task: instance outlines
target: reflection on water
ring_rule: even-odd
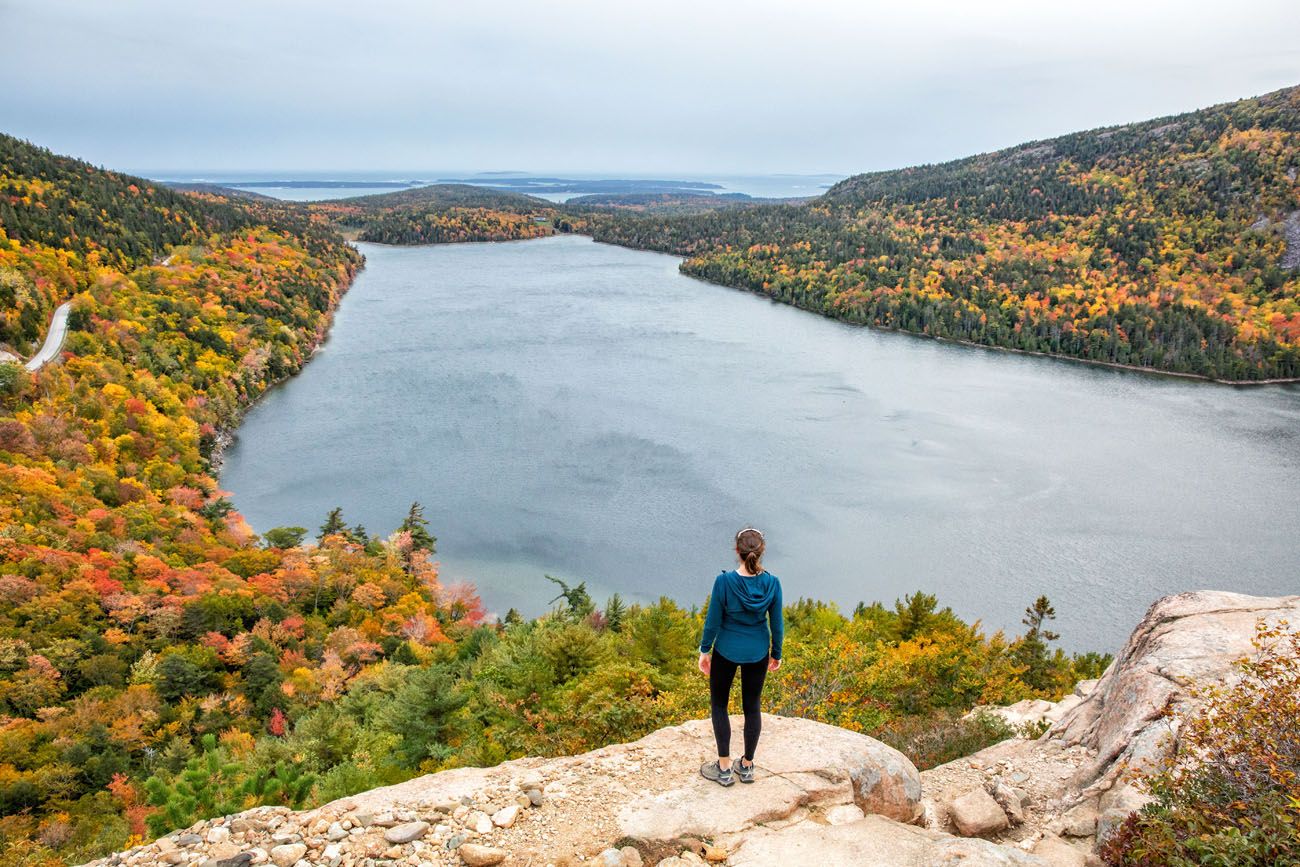
[[[675,258],[560,237],[538,241],[408,248],[361,245],[369,264],[344,301],[329,342],[301,375],[270,394],[250,413],[226,459],[222,481],[254,528],[318,526],[333,505],[375,533],[393,529],[413,499],[426,503],[446,578],[476,581],[490,609],[539,613],[553,594],[542,573],[587,580],[598,601],[614,590],[639,601],[663,594],[697,605],[728,558],[731,533],[750,522],[769,532],[771,569],[784,578],[787,597],[813,596],[851,605],[923,589],[990,627],[1018,629],[1021,609],[1040,592],[1054,600],[1064,644],[1117,649],[1147,604],[1164,593],[1209,587],[1265,594],[1300,592],[1300,388],[1231,388],[966,348],[853,327],[678,275]]]

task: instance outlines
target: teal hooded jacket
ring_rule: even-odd
[[[750,663],[759,661],[770,655],[775,659],[781,660],[784,628],[781,585],[777,577],[765,571],[755,576],[743,576],[734,569],[717,575],[710,599],[700,648],[701,654],[714,650],[734,663]]]

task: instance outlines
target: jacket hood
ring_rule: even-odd
[[[774,600],[777,592],[778,582],[776,577],[765,571],[756,576],[743,576],[734,570],[725,573],[728,607],[735,607],[754,612],[765,612]]]

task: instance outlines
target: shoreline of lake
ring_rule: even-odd
[[[703,599],[696,578],[728,565],[716,539],[733,532],[728,516],[773,528],[772,567],[804,595],[848,606],[926,590],[969,619],[1014,632],[1015,613],[1040,591],[1056,601],[1066,642],[1082,645],[1098,628],[1093,609],[1136,615],[1161,593],[1230,584],[1251,593],[1279,592],[1278,564],[1300,563],[1278,524],[1287,520],[1280,484],[1297,474],[1296,390],[1206,389],[1185,377],[1131,375],[1095,362],[1063,367],[931,341],[914,341],[784,304],[680,274],[678,257],[558,235],[543,239],[416,247],[362,244],[371,255],[331,321],[329,351],[259,398],[227,452],[221,480],[253,527],[315,524],[336,504],[349,520],[384,534],[412,499],[429,505],[447,581],[476,580],[490,608],[545,611],[544,572],[587,583],[595,597]],[[719,422],[715,407],[742,392],[762,407],[756,421]],[[650,540],[659,578],[632,577],[636,537]],[[1216,498],[1186,495],[1207,464],[1216,467],[1204,481]],[[737,483],[762,466],[754,492]],[[1234,561],[1225,549],[1250,551]]]

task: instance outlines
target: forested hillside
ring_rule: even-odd
[[[1300,87],[1140,124],[1083,132],[938,165],[867,174],[847,179],[807,205],[734,208],[686,216],[592,216],[591,231],[600,240],[684,255],[684,272],[854,322],[981,344],[1230,380],[1300,377]]]
[[[439,184],[390,193],[311,203],[307,207],[314,213],[324,215],[342,229],[352,230],[357,240],[391,244],[422,244],[514,240],[546,236],[561,226],[549,202],[529,196],[463,184]]]
[[[532,621],[489,622],[472,587],[443,585],[433,561],[435,542],[416,504],[391,532],[371,534],[334,511],[316,528],[269,528],[259,537],[249,529],[211,476],[209,461],[216,438],[271,384],[304,365],[361,261],[320,215],[296,206],[228,199],[211,191],[186,196],[4,138],[0,279],[14,291],[0,309],[36,337],[52,304],[72,299],[71,331],[60,360],[29,376],[18,364],[0,365],[0,866],[79,863],[190,822],[260,804],[307,805],[445,767],[583,750],[707,713],[707,687],[692,665],[703,612],[664,599],[653,605],[594,604],[582,587],[560,586],[555,613]],[[1023,638],[986,635],[921,593],[892,606],[864,605],[849,618],[813,601],[789,606],[785,667],[773,679],[771,708],[878,734],[929,764],[1008,734],[993,721],[959,719],[973,703],[1056,695],[1106,662],[1093,655],[1071,658],[1051,649],[1046,600],[1029,611]]]

